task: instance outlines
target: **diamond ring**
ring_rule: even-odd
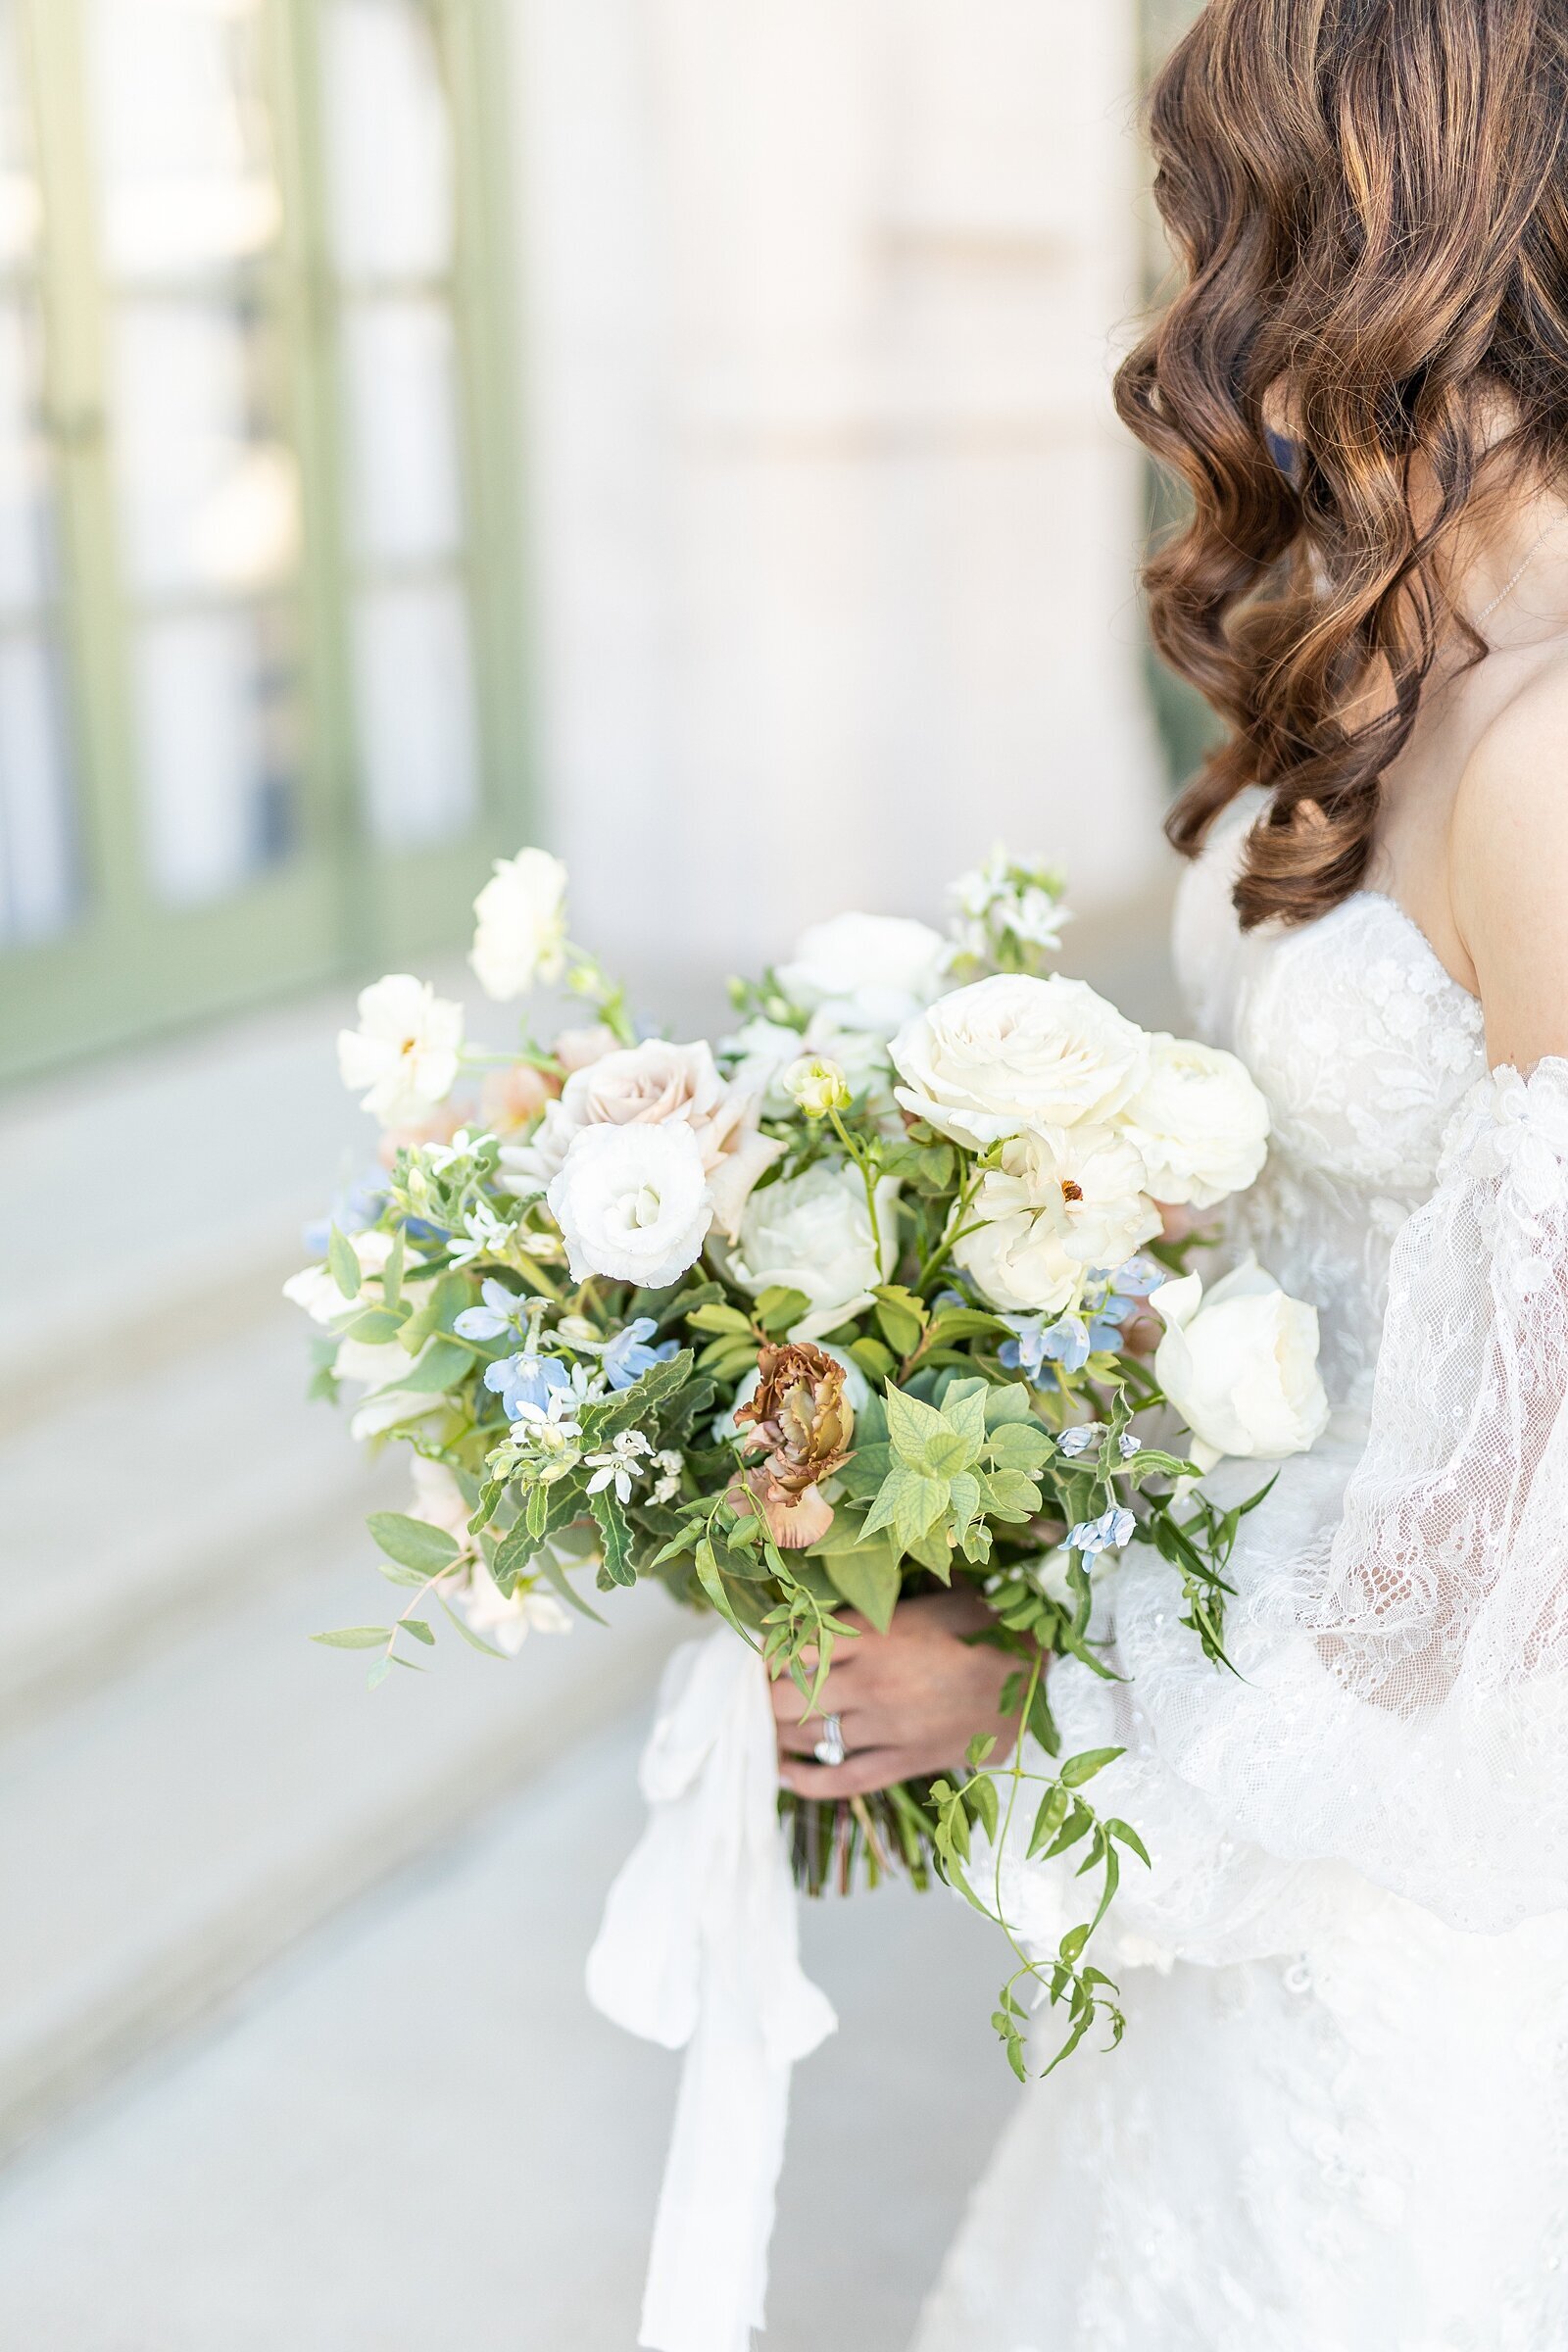
[[[825,1767],[836,1768],[845,1764],[848,1752],[844,1741],[842,1721],[839,1714],[830,1712],[824,1716],[822,1736],[816,1741],[812,1751],[815,1761]]]

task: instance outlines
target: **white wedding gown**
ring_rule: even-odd
[[[1243,1528],[1227,1626],[1241,1680],[1209,1667],[1183,1626],[1171,1570],[1139,1546],[1111,1573],[1102,1607],[1126,1683],[1107,1687],[1069,1662],[1052,1676],[1067,1748],[1125,1743],[1094,1796],[1142,1830],[1156,1868],[1131,1865],[1100,1957],[1122,1984],[1128,2039],[1114,2055],[1084,2050],[1024,2099],[926,2308],[916,2352],[1563,2352],[1568,2345],[1568,1061],[1488,1074],[1481,1010],[1391,899],[1363,891],[1306,929],[1241,935],[1228,899],[1239,838],[1256,803],[1239,809],[1183,885],[1177,956],[1200,1029],[1241,1054],[1273,1104],[1272,1158],[1230,1237],[1319,1311],[1334,1425]],[[1042,1947],[1084,1914],[1063,1863],[1032,1864],[1004,1858],[1006,1899]],[[1261,1484],[1255,1464],[1223,1471],[1238,1498]]]

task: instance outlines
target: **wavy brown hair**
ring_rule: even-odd
[[[1195,855],[1215,815],[1250,783],[1273,796],[1250,838],[1236,901],[1244,922],[1311,920],[1361,885],[1374,840],[1381,775],[1407,740],[1437,655],[1454,627],[1443,564],[1457,523],[1494,495],[1557,479],[1568,456],[1568,0],[1211,0],[1160,74],[1152,107],[1157,202],[1185,269],[1185,283],[1118,374],[1121,416],[1190,493],[1190,519],[1152,555],[1145,574],[1158,650],[1228,722],[1228,738],[1174,805],[1167,830],[1178,849]],[[1297,444],[1289,475],[1269,454],[1264,396]]]

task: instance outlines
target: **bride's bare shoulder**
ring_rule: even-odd
[[[1471,755],[1454,801],[1449,845],[1450,898],[1461,938],[1474,964],[1487,1016],[1490,1058],[1528,1068],[1544,1054],[1568,1054],[1568,649],[1539,671],[1490,723]]]

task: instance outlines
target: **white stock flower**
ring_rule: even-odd
[[[907,1024],[893,1041],[891,1058],[906,1084],[895,1091],[903,1107],[968,1149],[983,1149],[1029,1128],[1105,1121],[1143,1085],[1150,1062],[1146,1035],[1083,982],[1003,972],[952,993]]]
[[[1121,1113],[1119,1123],[1144,1155],[1149,1173],[1149,1191],[1160,1201],[1205,1209],[1253,1184],[1266,1158],[1270,1120],[1267,1102],[1239,1059],[1227,1052],[1160,1033],[1151,1038],[1152,1065],[1146,1081]]]
[[[1206,1469],[1225,1456],[1273,1459],[1307,1450],[1326,1428],[1331,1408],[1317,1369],[1318,1318],[1314,1307],[1291,1298],[1250,1256],[1205,1294],[1197,1274],[1158,1286],[1149,1300],[1167,1326],[1154,1357],[1155,1378],[1193,1434],[1192,1457]]]
[[[484,991],[493,1001],[507,1003],[528,994],[537,983],[558,981],[564,968],[566,869],[561,861],[538,848],[526,848],[511,860],[497,860],[493,874],[474,902],[476,929],[469,961]]]
[[[756,1296],[772,1287],[798,1290],[809,1300],[808,1309],[790,1334],[796,1340],[815,1340],[872,1303],[873,1287],[890,1278],[897,1248],[897,1180],[885,1179],[877,1187],[877,1219],[883,1263],[878,1263],[864,1185],[858,1170],[846,1164],[818,1162],[800,1175],[769,1185],[754,1195],[742,1220],[738,1244],[727,1264],[734,1281]]]
[[[868,1033],[884,1041],[934,999],[942,989],[953,956],[952,946],[930,927],[912,919],[848,912],[808,928],[798,942],[792,958],[777,968],[776,979],[787,998],[805,1012],[827,1011],[838,1028]]]
[[[1077,1303],[1091,1270],[1111,1274],[1160,1230],[1159,1212],[1144,1192],[1145,1164],[1135,1146],[1109,1127],[1085,1125],[1031,1131],[1004,1145],[1000,1167],[983,1175],[968,1215],[981,1224],[955,1244],[954,1258],[998,1307],[1010,1311],[1060,1313]]]
[[[340,1032],[338,1042],[339,1068],[346,1087],[363,1095],[363,1106],[386,1128],[417,1124],[448,1095],[458,1075],[464,1024],[462,1005],[436,997],[431,986],[406,974],[392,974],[368,987],[358,998],[359,1027]]]
[[[548,1204],[565,1238],[572,1281],[581,1282],[598,1275],[656,1290],[672,1284],[700,1255],[714,1212],[698,1139],[689,1125],[671,1122],[663,1124],[596,1125],[577,1134],[548,1191]]]

